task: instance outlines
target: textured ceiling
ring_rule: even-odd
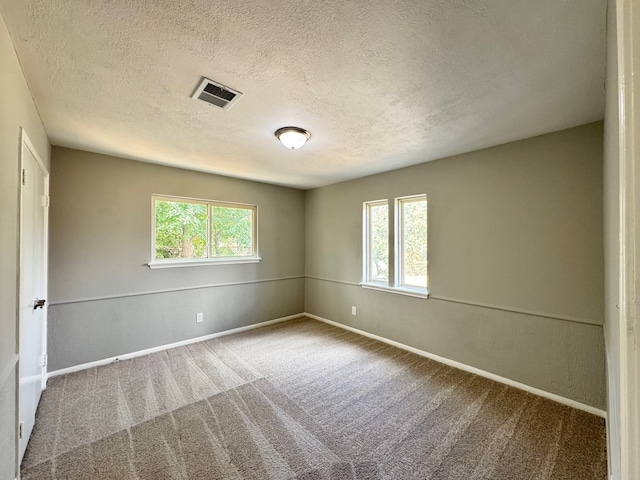
[[[322,0],[189,0],[0,0],[1,10],[52,144],[301,188],[319,186],[533,136],[602,119],[604,108],[605,20],[606,0]],[[227,112],[190,97],[203,75],[243,93],[243,97]],[[289,152],[277,142],[272,132],[286,124],[307,128],[313,136],[303,149]]]

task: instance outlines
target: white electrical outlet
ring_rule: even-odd
[[[352,306],[351,310],[351,314],[355,316],[357,313],[357,311],[356,306]]]
[[[196,322],[199,323],[203,322],[203,313],[201,312],[196,314]]]

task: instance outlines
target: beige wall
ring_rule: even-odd
[[[2,409],[0,413],[0,478],[14,478],[16,473],[16,445],[15,441],[17,405],[15,401],[17,339],[16,296],[17,256],[19,171],[20,127],[24,127],[45,164],[49,166],[49,144],[42,124],[20,67],[10,38],[4,22],[0,16],[0,207],[0,309],[0,405]]]
[[[307,192],[306,205],[306,311],[599,408],[605,407],[605,390],[603,329],[602,176],[602,123],[596,123],[535,138],[318,189]],[[426,300],[362,289],[356,285],[361,279],[362,237],[362,201],[424,193],[428,195],[429,231],[428,235],[429,289],[433,298]],[[351,305],[358,306],[358,316],[351,316]]]
[[[54,147],[52,155],[50,230],[51,234],[50,249],[49,369],[54,370],[303,312],[304,298],[304,191],[144,163],[69,149]],[[260,263],[252,264],[203,266],[151,270],[145,265],[151,260],[151,198],[152,194],[160,194],[255,204],[259,210],[258,228]],[[205,322],[196,325],[195,319],[198,312],[204,312]]]

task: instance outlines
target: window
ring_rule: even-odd
[[[388,202],[385,200],[376,202],[369,202],[365,204],[365,226],[368,233],[364,236],[365,242],[365,246],[364,250],[366,253],[364,278],[369,282],[383,282],[387,285],[389,278],[389,215]]]
[[[367,287],[388,289],[402,293],[423,295],[427,294],[427,203],[426,194],[396,198],[393,219],[389,214],[389,200],[365,202],[363,212],[363,286]],[[390,231],[393,231],[393,241],[390,242]]]
[[[151,267],[222,263],[243,263],[260,261],[257,255],[257,206],[213,201],[160,196],[153,196],[153,248]]]
[[[396,238],[397,242],[396,253],[396,263],[397,269],[396,284],[401,287],[416,288],[426,290],[427,282],[427,212],[426,196],[422,195],[414,197],[408,197],[396,199]]]

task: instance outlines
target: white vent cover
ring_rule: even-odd
[[[204,77],[192,96],[192,98],[201,100],[226,110],[232,106],[240,97],[241,93]]]

